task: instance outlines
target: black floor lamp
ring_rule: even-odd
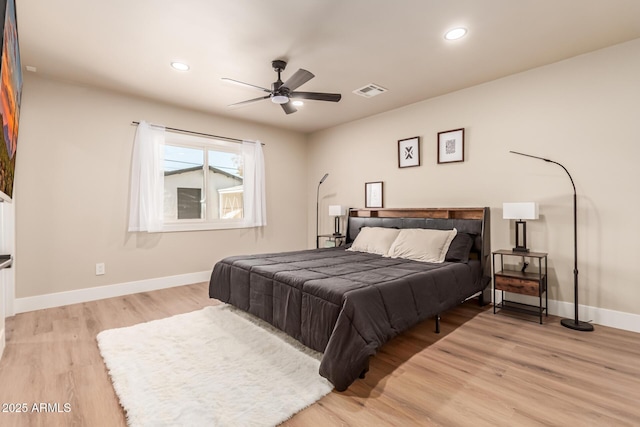
[[[316,248],[319,248],[319,239],[320,241],[319,232],[319,189],[321,184],[325,181],[329,174],[325,172],[325,174],[321,179],[318,184],[317,191],[317,199],[316,220]]]
[[[569,177],[570,180],[573,187],[573,203],[574,225],[574,295],[574,305],[575,315],[574,319],[565,318],[560,321],[562,325],[568,328],[580,331],[594,331],[594,326],[587,322],[579,321],[578,310],[578,281],[577,248],[577,196],[574,182],[568,170],[561,164],[557,162],[544,158],[518,152],[510,151],[511,153],[538,159],[542,160],[546,162],[553,163],[562,167]]]

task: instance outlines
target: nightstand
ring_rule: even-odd
[[[547,253],[535,252],[519,252],[505,249],[492,252],[493,272],[493,287],[494,315],[497,309],[514,311],[527,314],[537,315],[541,325],[543,312],[548,316],[547,270]],[[504,258],[517,257],[522,258],[523,263],[538,264],[532,266],[536,271],[529,272],[524,269],[517,270],[505,267]],[[538,297],[539,302],[538,306],[506,300],[505,292]],[[502,291],[502,299],[501,303],[496,303],[496,291]],[[496,258],[500,260],[496,269]],[[543,294],[545,302],[543,307],[542,299]]]
[[[320,242],[321,238],[327,239],[323,247],[336,247],[344,245],[346,241],[346,236],[341,234],[340,235],[330,234],[323,234],[317,236],[317,248],[320,248]]]

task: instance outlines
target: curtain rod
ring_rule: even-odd
[[[157,125],[153,125],[163,127],[167,130],[184,133],[201,136],[226,140],[228,141],[242,143],[243,140],[235,138],[221,136],[193,131],[175,128]],[[138,125],[141,123],[137,121],[132,121],[132,124]],[[264,146],[266,144],[262,143],[260,144]]]

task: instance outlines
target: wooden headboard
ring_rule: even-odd
[[[353,209],[349,210],[346,235],[347,244],[353,242],[362,227],[417,228],[439,229],[444,230],[456,228],[460,232],[464,232],[475,235],[473,251],[477,253],[482,266],[482,275],[488,285],[491,277],[491,266],[490,211],[488,207],[457,208],[409,208]],[[486,292],[485,301],[490,301],[489,296],[490,292]]]

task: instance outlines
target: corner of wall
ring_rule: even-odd
[[[1,330],[0,328],[0,360],[1,360],[5,346],[5,331],[4,326]]]

